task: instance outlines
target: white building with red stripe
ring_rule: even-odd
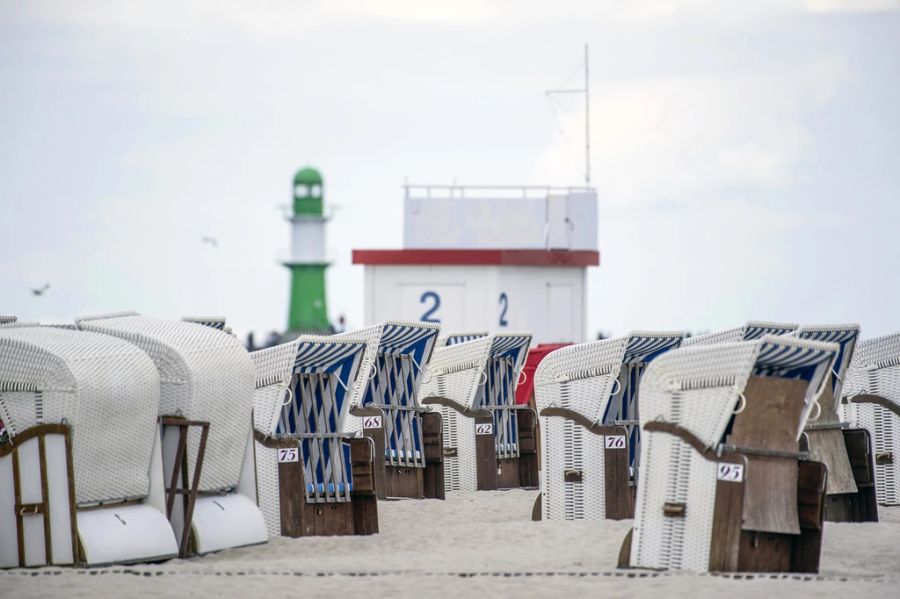
[[[367,325],[389,319],[440,321],[443,331],[532,331],[535,343],[580,342],[586,339],[587,268],[600,265],[597,238],[597,196],[590,188],[430,186],[406,186],[404,204],[404,249],[355,249],[352,263],[365,266],[365,317]]]

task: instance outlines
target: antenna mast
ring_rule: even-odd
[[[547,96],[558,94],[566,94],[573,93],[584,94],[585,100],[585,183],[590,188],[591,178],[590,151],[590,91],[589,68],[589,46],[585,43],[584,50],[584,87],[575,89],[565,89],[549,90],[545,92]]]

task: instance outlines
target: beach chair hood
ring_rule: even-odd
[[[67,423],[73,431],[72,446],[77,505],[145,497],[149,490],[149,469],[156,431],[160,396],[159,375],[150,357],[138,348],[115,337],[51,327],[16,326],[0,328],[0,417],[13,444],[18,433],[36,425]]]
[[[251,429],[251,415],[256,376],[254,365],[247,351],[234,337],[208,326],[189,322],[165,320],[128,313],[86,318],[76,320],[78,328],[119,337],[136,345],[148,353],[156,365],[160,375],[160,415],[182,417],[189,420],[210,422],[209,434],[199,487],[201,492],[233,490],[238,485],[246,447]],[[192,476],[199,439],[191,435],[188,439],[188,476]]]

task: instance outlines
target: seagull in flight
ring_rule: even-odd
[[[39,288],[32,288],[31,290],[34,296],[43,296],[46,291],[50,288],[50,284],[46,283],[45,285]]]
[[[210,245],[215,248],[218,248],[218,242],[216,238],[214,237],[209,236],[205,236],[203,237],[202,238],[202,243],[205,243]]]

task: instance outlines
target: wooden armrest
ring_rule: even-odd
[[[651,421],[644,425],[643,430],[647,432],[660,432],[676,436],[696,450],[704,458],[710,461],[718,461],[718,457],[714,451],[706,446],[701,439],[688,430],[675,424],[661,421]]]
[[[616,435],[620,435],[625,433],[625,428],[617,426],[608,426],[597,423],[593,423],[587,418],[581,414],[571,409],[558,407],[548,407],[540,412],[540,417],[560,417],[568,419],[576,423],[585,428],[589,432],[599,436]]]
[[[472,410],[461,406],[457,403],[451,400],[441,397],[430,397],[422,400],[421,405],[436,405],[449,408],[464,416],[469,418],[486,417],[493,416],[489,410]]]
[[[897,416],[900,417],[900,406],[882,397],[873,395],[858,395],[850,398],[850,402],[861,404],[866,403],[878,405],[892,412]]]

